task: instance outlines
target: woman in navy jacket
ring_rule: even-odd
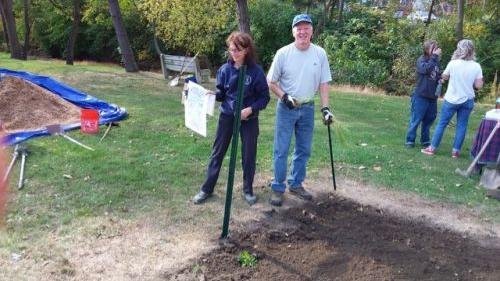
[[[244,198],[249,205],[255,204],[257,198],[253,193],[253,183],[255,171],[257,144],[259,130],[258,119],[259,111],[266,107],[270,99],[269,90],[263,69],[256,62],[256,52],[251,36],[241,32],[232,32],[226,40],[229,57],[228,61],[218,69],[216,80],[216,92],[209,92],[216,95],[216,100],[221,102],[219,120],[216,135],[211,154],[205,181],[202,185],[199,193],[194,196],[193,201],[196,205],[202,203],[211,196],[218,178],[224,157],[231,141],[237,95],[239,68],[246,63],[247,69],[244,84],[244,89],[241,114],[241,120],[240,135],[242,143],[243,189]]]
[[[429,40],[423,43],[423,55],[419,57],[416,64],[417,80],[416,86],[411,98],[411,108],[410,119],[406,137],[405,147],[410,148],[415,147],[415,142],[418,126],[421,125],[421,132],[420,141],[422,146],[426,147],[430,145],[430,128],[435,120],[437,113],[437,101],[436,90],[440,77],[440,66],[439,62],[441,53],[441,50],[438,46],[436,41]]]

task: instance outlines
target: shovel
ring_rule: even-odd
[[[48,125],[46,128],[50,135],[57,135],[61,136],[70,141],[80,146],[89,150],[94,151],[94,149],[81,143],[74,139],[70,137],[65,134],[63,129],[60,124],[55,124],[53,125]]]
[[[2,183],[7,181],[7,180],[14,165],[19,155],[19,149],[18,151],[19,145],[16,145],[12,156],[12,159],[7,169],[6,170],[2,180]]]

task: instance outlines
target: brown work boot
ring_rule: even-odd
[[[271,205],[279,207],[282,206],[283,198],[283,193],[275,191],[272,191],[271,196],[269,200],[269,202]]]
[[[290,187],[289,189],[290,193],[291,194],[300,198],[308,201],[312,200],[312,195],[301,186],[294,188]]]

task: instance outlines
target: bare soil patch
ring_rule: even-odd
[[[437,204],[404,194],[353,185],[353,182],[343,181],[342,185],[347,190],[367,191],[367,197],[352,192],[326,193],[323,187],[312,202],[301,202],[288,197],[288,206],[284,208],[273,208],[261,206],[262,218],[243,222],[234,229],[229,239],[230,245],[221,246],[193,261],[182,269],[165,276],[165,280],[500,280],[500,245],[498,225],[474,219],[474,212]],[[238,261],[239,254],[246,249],[258,259],[256,267],[242,267]],[[400,212],[406,205],[409,212]],[[445,220],[435,219],[442,215]],[[310,183],[311,187],[321,183]],[[393,195],[392,200],[384,196]]]
[[[0,118],[7,133],[11,133],[19,131],[44,129],[47,125],[56,124],[66,125],[79,122],[80,114],[80,108],[58,96],[41,87],[23,79],[11,76],[3,76],[0,80]]]

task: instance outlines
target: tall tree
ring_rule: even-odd
[[[343,13],[345,1],[343,0],[339,0],[338,5],[338,10],[339,8],[337,19],[338,22],[341,23],[343,19]]]
[[[11,56],[11,58],[16,59],[26,59],[26,57],[24,56],[22,48],[18,40],[16,29],[16,24],[14,15],[13,10],[12,0],[0,0],[0,9],[2,9],[2,14],[4,18],[7,32],[9,40],[9,44]]]
[[[314,31],[314,33],[315,37],[323,32],[325,26],[331,19],[333,7],[334,7],[337,1],[338,0],[325,0],[323,1],[319,1],[318,5],[321,5],[322,15],[319,17],[317,25]]]
[[[30,38],[31,28],[29,12],[30,1],[28,0],[23,0],[24,21],[25,28],[24,39],[23,54],[27,57],[30,47],[30,41],[29,43]]]
[[[115,30],[120,49],[124,63],[126,71],[129,72],[136,72],[139,70],[136,62],[134,56],[126,31],[123,25],[121,13],[119,5],[118,0],[108,0],[109,5],[109,9]]]
[[[246,33],[250,34],[250,22],[248,14],[248,9],[247,0],[236,0],[237,8],[237,13],[239,24],[239,30]]]
[[[69,65],[73,65],[74,61],[74,48],[78,34],[81,18],[81,1],[79,0],[73,0],[73,12],[72,27],[70,35],[68,39],[65,52],[66,56],[66,64]]]
[[[8,48],[10,49],[9,39],[8,37],[8,33],[6,27],[7,25],[5,21],[5,16],[3,15],[3,11],[2,4],[0,1],[0,17],[2,21],[2,25],[4,37],[5,40]]]
[[[455,33],[456,33],[456,37],[457,41],[460,41],[462,38],[463,40],[463,33],[464,13],[464,8],[465,0],[457,0],[457,21]]]

